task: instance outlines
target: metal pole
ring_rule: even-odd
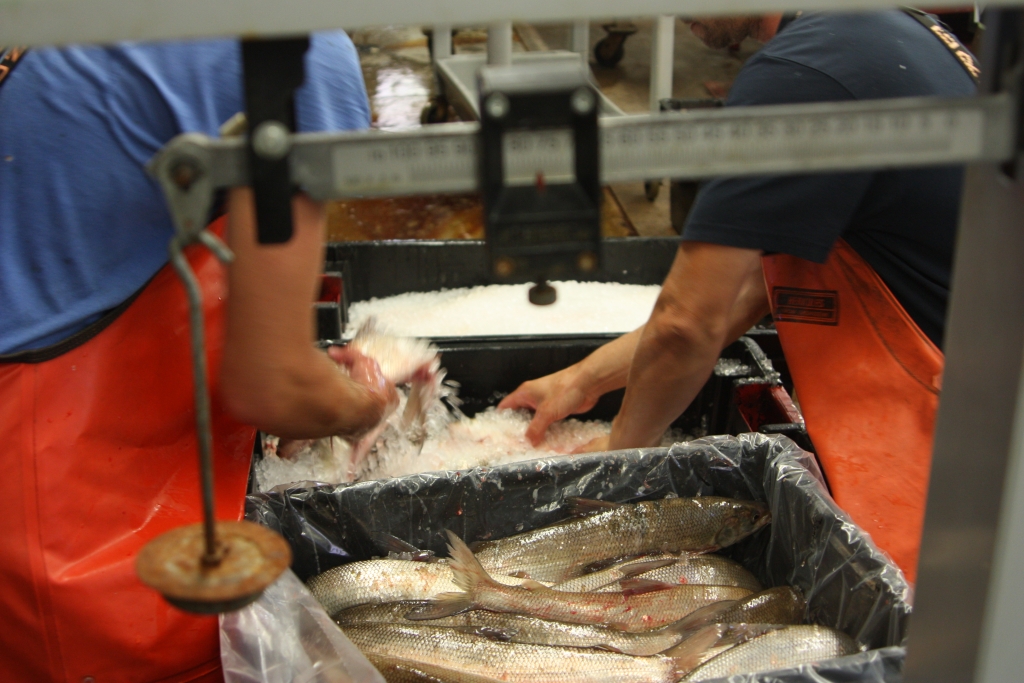
[[[1021,601],[1019,565],[1006,565],[1021,553],[1020,445],[1023,407],[1020,389],[1024,376],[1024,234],[1020,227],[1024,209],[1024,181],[1008,177],[999,164],[976,164],[967,171],[944,348],[945,363],[913,615],[909,635],[904,683],[958,683],[1019,679],[1024,657],[1016,624],[1011,634],[997,633],[1013,606]],[[1006,58],[1019,53],[1023,20],[1018,10],[998,10],[987,14],[982,92],[994,92],[1010,84],[1017,67]]]
[[[453,52],[452,43],[452,26],[449,24],[439,24],[433,26],[432,33],[432,46],[433,52],[432,57],[435,64],[440,60],[451,56]]]
[[[499,21],[491,24],[488,31],[487,50],[488,55],[487,64],[493,66],[505,66],[511,64],[512,46],[512,21]]]
[[[672,88],[674,53],[674,39],[675,17],[668,15],[658,16],[656,21],[652,44],[650,94],[650,107],[652,112],[658,112],[660,108],[659,104],[661,100],[672,97]]]
[[[585,62],[589,59],[590,43],[590,25],[589,20],[578,20],[572,24],[571,43],[571,50],[579,54],[583,57]]]

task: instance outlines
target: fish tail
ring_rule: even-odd
[[[454,615],[474,608],[473,596],[469,593],[463,592],[446,592],[436,596],[426,605],[413,610],[405,615],[405,619],[416,621],[438,619]]]
[[[449,564],[452,570],[454,583],[461,589],[471,595],[480,587],[500,587],[498,583],[491,578],[470,549],[453,531],[446,530],[449,541],[448,549],[451,558]]]

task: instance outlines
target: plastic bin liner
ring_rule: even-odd
[[[242,609],[220,616],[220,634],[221,658],[225,683],[384,683],[383,677],[336,626],[313,596],[291,571],[286,571],[257,601]]]
[[[491,468],[421,474],[386,480],[252,495],[247,500],[247,517],[282,533],[294,549],[294,572],[303,580],[340,564],[387,554],[381,539],[388,533],[418,547],[445,554],[442,529],[452,529],[468,542],[503,537],[557,522],[569,516],[564,499],[574,496],[620,502],[676,496],[715,495],[767,501],[774,519],[766,528],[723,552],[750,569],[767,586],[789,584],[802,590],[807,600],[809,621],[842,629],[870,651],[810,666],[780,672],[734,676],[732,683],[851,681],[898,681],[904,654],[903,648],[910,611],[909,589],[900,571],[828,496],[815,460],[786,437],[746,434],[736,437],[711,437],[672,446],[522,462]]]

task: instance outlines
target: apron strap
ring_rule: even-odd
[[[0,85],[2,85],[8,76],[27,51],[26,47],[16,47],[6,48],[0,47]]]
[[[940,41],[958,61],[974,82],[976,86],[980,84],[980,76],[981,70],[977,60],[971,52],[947,29],[943,26],[931,15],[921,10],[904,6],[901,10],[916,20],[937,37]]]

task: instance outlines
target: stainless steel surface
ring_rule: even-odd
[[[512,22],[507,20],[494,22],[489,26],[487,40],[487,63],[491,66],[506,66],[511,63],[513,38],[512,31]]]
[[[1003,160],[1011,156],[1013,104],[1006,94],[959,100],[910,98],[863,102],[718,109],[656,115],[601,118],[601,164],[603,184],[654,177],[697,178],[716,175],[872,168]],[[361,132],[299,134],[292,137],[292,178],[316,199],[465,192],[477,189],[477,123],[439,124],[408,132]],[[189,133],[173,140],[152,163],[169,199],[176,221],[202,222],[209,209],[213,189],[246,184],[244,144],[241,140],[207,138]],[[185,191],[173,182],[173,170],[184,159],[203,167],[193,190]],[[519,164],[528,165],[532,151],[527,147]]]
[[[589,60],[590,44],[590,22],[586,19],[573,22],[570,41],[570,49],[580,55],[585,59]]]
[[[1001,522],[997,536],[992,578],[986,603],[986,615],[976,677],[977,683],[1001,683],[1020,679],[1024,670],[1024,648],[1020,647],[1020,614],[1024,613],[1024,592],[1021,588],[1020,568],[1024,566],[1024,372],[1016,399],[1016,410],[1000,518]]]
[[[996,165],[984,164],[968,169],[945,343],[946,362],[938,420],[913,619],[910,631],[905,683],[936,683],[974,680],[1000,510],[1001,492],[1014,420],[1024,347],[1024,244],[1024,187],[1005,178]]]
[[[0,44],[33,45],[72,43],[108,43],[123,40],[160,40],[214,36],[288,36],[326,29],[445,23],[466,26],[488,24],[499,19],[526,22],[563,22],[586,17],[603,18],[630,18],[668,14],[735,14],[791,11],[792,0],[653,0],[624,3],[619,0],[588,0],[584,3],[568,3],[545,0],[523,0],[513,3],[490,0],[384,0],[340,3],[335,0],[147,0],[0,0]],[[899,4],[888,0],[802,0],[799,4],[803,10],[823,9],[834,10],[893,7]],[[930,0],[928,8],[963,6],[963,0]]]
[[[655,24],[654,39],[652,43],[650,86],[650,110],[656,113],[660,111],[660,100],[672,97],[675,26],[676,17],[672,15],[658,16]]]
[[[449,24],[434,24],[432,32],[432,58],[435,63],[452,55],[452,26]]]
[[[478,54],[459,54],[437,62],[437,73],[449,102],[454,106],[464,120],[478,120],[479,114],[477,74],[485,64],[485,56]],[[554,50],[541,52],[512,53],[512,64],[534,63],[539,66],[568,64],[579,65],[581,69],[585,63],[576,52]],[[600,111],[601,116],[621,116],[624,112],[599,91]]]

